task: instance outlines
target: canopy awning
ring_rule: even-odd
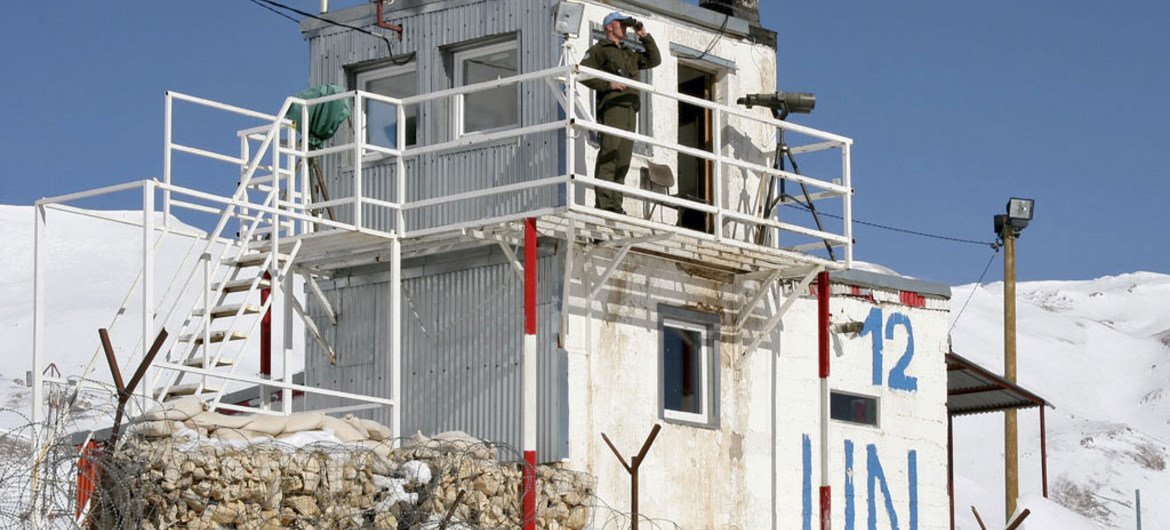
[[[946,356],[947,374],[947,407],[949,415],[956,416],[1015,409],[1045,406],[1049,405],[1044,399],[1012,382],[981,367],[973,362],[950,351]]]

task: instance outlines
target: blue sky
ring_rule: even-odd
[[[936,0],[786,2],[762,0],[763,24],[779,31],[780,88],[818,93],[817,111],[793,120],[854,138],[855,217],[863,221],[972,240],[993,240],[991,221],[1011,195],[1036,199],[1036,218],[1019,243],[1020,279],[1083,279],[1138,270],[1170,272],[1170,178],[1162,161],[1170,145],[1170,9],[1162,1],[1037,1],[940,2]],[[305,88],[307,47],[293,23],[244,0],[65,2],[11,2],[0,22],[0,62],[7,72],[0,90],[7,107],[0,139],[0,204],[28,204],[39,198],[161,174],[163,92],[169,89],[274,112],[284,96]],[[993,252],[988,247],[948,242],[857,225],[856,258],[881,263],[905,274],[953,284],[974,282]],[[287,0],[292,5],[313,12],[318,0]],[[1002,263],[997,257],[986,280],[1000,279]],[[334,9],[361,2],[334,0]]]

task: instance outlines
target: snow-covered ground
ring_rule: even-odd
[[[1035,410],[1020,413],[1021,505],[1033,511],[1024,529],[1075,529],[1096,527],[1078,512],[1109,528],[1135,528],[1134,491],[1142,490],[1144,528],[1170,528],[1170,471],[1165,470],[1170,442],[1170,309],[1170,275],[1141,272],[1086,281],[1021,283],[1018,287],[1019,382],[1054,405],[1047,413],[1051,502],[1040,497],[1039,428]],[[46,347],[64,376],[80,374],[97,349],[97,328],[108,326],[141,269],[141,228],[69,213],[49,211]],[[6,337],[0,348],[0,429],[22,426],[30,397],[23,378],[31,366],[32,318],[33,208],[26,206],[0,206],[0,298],[0,328]],[[978,529],[970,508],[975,505],[991,528],[1003,519],[1002,415],[985,414],[955,419],[956,511],[959,529]],[[952,320],[973,289],[977,290],[953,331],[954,351],[998,373],[1002,370],[1002,283],[954,288]],[[175,271],[188,267],[200,241],[175,235],[163,242],[157,254],[155,291],[161,297]],[[113,332],[114,346],[123,352],[139,339],[141,314],[135,297]],[[113,212],[104,215],[130,221],[141,220],[141,212]],[[239,373],[255,373],[254,356],[244,356]],[[104,364],[98,364],[90,377],[108,381]],[[879,265],[867,265],[866,269],[893,273]]]

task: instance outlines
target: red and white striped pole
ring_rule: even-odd
[[[536,219],[528,217],[525,221],[524,300],[525,330],[522,361],[523,373],[523,452],[525,462],[522,481],[523,495],[523,530],[536,530],[536,442],[537,438],[536,419],[537,415],[536,366],[537,357],[536,322],[537,250]]]
[[[830,393],[828,381],[830,373],[830,348],[829,325],[830,316],[829,307],[830,287],[829,272],[823,271],[818,274],[817,282],[818,308],[818,357],[821,399],[820,418],[820,474],[821,478],[820,495],[820,510],[821,530],[831,530],[831,487],[829,483],[829,438],[828,434],[829,420]]]

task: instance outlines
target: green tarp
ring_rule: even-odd
[[[351,102],[349,98],[344,98],[323,103],[310,104],[308,113],[309,121],[309,144],[312,149],[317,149],[327,140],[335,135],[337,129],[352,115]],[[345,88],[339,85],[327,84],[317,86],[295,94],[295,97],[307,100],[345,92]],[[301,105],[293,104],[285,117],[296,123],[298,132],[303,132],[303,126],[300,122],[302,116]]]

